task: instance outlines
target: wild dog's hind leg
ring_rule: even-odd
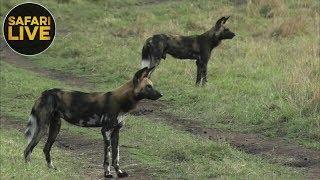
[[[46,161],[49,168],[51,168],[55,169],[55,168],[52,163],[50,154],[51,148],[56,139],[57,136],[60,130],[61,125],[61,121],[59,117],[56,117],[51,120],[49,128],[49,133],[47,141],[43,150],[43,151],[45,155]]]
[[[112,133],[111,138],[112,154],[112,164],[116,172],[118,177],[126,177],[129,175],[125,172],[120,170],[119,163],[119,144],[118,146],[119,138],[119,132],[120,128],[116,128]]]
[[[110,164],[109,164],[111,143],[110,144],[111,134],[112,130],[108,129],[107,127],[103,127],[101,130],[102,135],[104,140],[104,164],[103,162],[104,169],[104,176],[107,178],[111,178],[113,177],[111,173],[110,172]]]
[[[31,158],[31,154],[34,148],[39,142],[43,135],[43,133],[39,132],[41,131],[37,129],[34,134],[34,135],[31,140],[29,144],[27,146],[24,152],[24,157],[26,162],[29,162]]]

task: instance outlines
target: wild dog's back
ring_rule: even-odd
[[[57,110],[61,118],[65,119],[68,122],[75,125],[86,127],[101,127],[103,122],[107,120],[107,115],[111,109],[110,109],[109,105],[110,97],[112,93],[110,92],[106,93],[96,92],[92,93],[88,93],[77,91],[62,91],[59,95],[59,100]]]

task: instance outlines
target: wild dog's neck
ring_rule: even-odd
[[[216,47],[221,43],[221,38],[220,40],[218,36],[217,38],[216,32],[213,28],[203,34],[202,35],[206,37],[208,39],[209,39],[211,44],[210,44],[212,49]]]
[[[117,89],[113,91],[113,97],[120,107],[121,108],[120,111],[127,112],[135,108],[136,104],[142,99],[137,98],[137,97],[134,92],[134,88],[133,81],[130,81],[125,84],[121,86]]]

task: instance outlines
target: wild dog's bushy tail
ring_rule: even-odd
[[[151,63],[152,59],[151,54],[152,56],[151,51],[151,45],[149,41],[149,38],[144,45],[142,49],[142,57],[141,68],[147,67],[150,68]]]
[[[145,67],[150,67],[148,68],[154,67],[159,65],[161,59],[165,59],[166,57],[166,52],[168,38],[166,35],[162,34],[157,34],[159,35],[155,35],[150,38],[146,40],[146,42],[143,47],[142,52],[142,68]]]
[[[38,127],[37,120],[37,119],[34,112],[35,112],[34,108],[33,107],[28,121],[26,130],[25,131],[25,135],[28,141],[28,145],[29,144],[34,136],[35,133]]]
[[[35,103],[31,111],[26,130],[25,131],[25,135],[27,139],[29,144],[36,134],[40,131],[39,128],[40,124],[45,125],[51,123],[49,122],[53,115],[53,113],[56,107],[56,92],[61,90],[59,89],[52,89],[50,90],[44,91],[41,96]]]

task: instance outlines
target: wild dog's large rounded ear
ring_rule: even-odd
[[[137,86],[140,80],[141,80],[145,77],[147,77],[149,72],[148,73],[149,68],[147,67],[145,67],[141,69],[136,72],[133,78],[133,82],[134,86]]]
[[[225,22],[231,17],[229,16],[227,17],[225,17],[223,21],[223,24],[227,23]]]
[[[148,75],[147,73],[147,77],[149,78],[151,77],[151,74],[155,68],[155,66],[152,67],[147,70]]]
[[[216,22],[215,27],[217,29],[221,27],[221,26],[224,22],[225,17],[222,17]]]

